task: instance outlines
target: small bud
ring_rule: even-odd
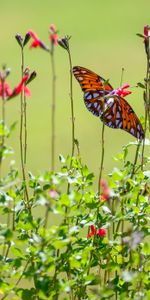
[[[51,33],[55,33],[56,32],[55,27],[54,23],[53,25],[52,23],[49,28],[51,32]]]
[[[25,36],[23,44],[23,47],[27,44],[31,37],[29,33],[28,32]]]
[[[9,75],[11,71],[10,67],[9,69],[8,67],[5,72],[5,77],[9,76]]]
[[[60,46],[68,51],[69,49],[69,41],[71,37],[72,36],[66,36],[58,40],[58,43]]]
[[[22,39],[21,35],[17,34],[16,35],[15,37],[18,43],[22,48],[23,46],[23,37]]]
[[[37,75],[38,74],[34,71],[33,71],[30,76],[27,82],[26,81],[26,86],[28,84],[33,80],[34,80]]]
[[[29,75],[30,71],[29,68],[26,68],[24,71],[24,75]]]

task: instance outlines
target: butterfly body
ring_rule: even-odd
[[[96,116],[100,118],[108,127],[119,129],[123,129],[137,138],[142,140],[144,137],[144,131],[140,122],[137,116],[127,101],[123,98],[114,93],[116,92],[111,85],[100,76],[93,72],[87,69],[82,67],[77,66],[73,68],[73,73],[75,77],[78,81],[84,93],[84,101],[87,109],[91,112]]]

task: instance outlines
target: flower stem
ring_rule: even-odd
[[[1,145],[1,150],[2,148],[0,159],[0,170],[1,172],[1,167],[3,155],[4,146],[5,142],[5,131],[4,133],[5,129],[5,96],[4,83],[5,83],[4,79],[1,79],[2,89],[2,130]]]
[[[131,178],[133,178],[135,171],[135,169],[137,162],[139,150],[141,143],[141,141],[139,141],[139,143],[137,145],[135,156],[134,163],[133,164],[133,168],[131,176]]]
[[[24,101],[25,101],[24,91],[23,90],[21,91],[20,102],[21,113],[20,118],[20,152],[21,162],[22,174],[23,180],[25,184],[25,195],[27,200],[29,199],[28,192],[26,184],[25,164],[26,158],[26,151],[27,147],[25,146],[24,148],[23,139],[23,124],[25,127],[25,145],[27,145],[27,135],[26,118],[26,105]],[[21,48],[21,75],[23,79],[24,73],[24,55],[23,48]]]
[[[75,124],[74,109],[73,92],[73,84],[72,67],[72,62],[70,50],[68,45],[67,53],[68,52],[69,61],[70,73],[70,91],[69,96],[70,94],[71,111],[71,115],[72,129],[72,147],[71,154],[70,167],[69,166],[70,170],[72,166],[72,159],[74,155],[75,143]],[[68,183],[67,189],[67,193],[69,193],[70,188],[70,184]],[[66,208],[66,212],[67,214],[67,210]]]
[[[53,48],[50,52],[49,50],[51,60],[52,78],[52,102],[51,119],[51,170],[54,171],[55,167],[55,117],[56,99],[56,80],[55,65],[54,54],[54,50]]]
[[[149,54],[150,50],[148,46],[147,61],[146,79],[145,80],[146,84],[146,88],[144,96],[145,112],[145,118],[144,131],[146,137],[147,125],[147,121],[149,125],[149,131],[150,129],[150,52]],[[145,142],[145,136],[144,138],[142,148],[142,153],[141,168],[143,171],[144,158]]]
[[[24,96],[24,163],[26,166],[27,152],[27,104],[25,94]]]
[[[98,195],[100,195],[100,183],[102,176],[103,167],[104,157],[104,133],[105,125],[103,122],[102,126],[102,130],[101,143],[102,146],[101,151],[101,159],[100,170],[98,182]]]
[[[71,109],[71,113],[72,129],[72,148],[71,157],[75,156],[74,155],[75,141],[75,124],[74,109],[73,94],[73,82],[72,67],[72,62],[70,50],[68,47],[69,64],[70,68],[70,93]],[[71,166],[72,164],[72,159],[71,161]]]

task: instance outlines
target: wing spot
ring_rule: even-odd
[[[130,130],[131,134],[133,134],[134,136],[135,132],[135,131],[132,127]]]
[[[99,96],[99,93],[93,93],[93,97],[95,98]]]
[[[79,76],[78,79],[80,81],[84,80],[83,79],[83,77]]]
[[[112,127],[112,122],[110,122],[112,121],[108,122],[108,126],[111,127]]]
[[[139,124],[138,123],[137,128],[140,132],[140,128],[141,129]]]
[[[121,121],[119,125],[118,123],[118,127],[121,128],[122,128],[122,123]]]
[[[120,113],[121,112],[117,111],[116,116],[117,119],[120,118]]]
[[[85,93],[85,99],[90,100],[92,99],[92,95],[89,93]]]

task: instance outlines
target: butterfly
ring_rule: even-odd
[[[84,93],[84,101],[86,106],[88,110],[98,117],[109,127],[117,129],[122,129],[126,131],[135,137],[139,139],[144,139],[144,131],[140,122],[137,116],[127,101],[116,93],[112,86],[104,79],[100,76],[86,68],[78,66],[74,66],[73,69],[73,73],[75,77],[79,83]]]

